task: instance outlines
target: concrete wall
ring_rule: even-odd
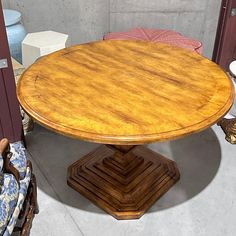
[[[221,0],[202,0],[198,1],[190,0],[65,0],[49,0],[46,5],[44,0],[3,0],[8,3],[9,7],[21,11],[23,15],[23,21],[28,31],[31,32],[50,29],[69,34],[73,44],[97,40],[101,39],[104,33],[111,31],[125,30],[130,28],[139,26],[157,28],[165,28],[177,30],[185,35],[199,40],[204,43],[204,54],[209,57],[211,56],[214,43],[219,11]]]
[[[7,0],[3,0],[1,1],[3,8],[8,8],[8,1]]]

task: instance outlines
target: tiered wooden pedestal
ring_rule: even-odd
[[[175,163],[156,153],[143,146],[119,146],[103,145],[98,148],[87,155],[70,166],[68,170],[68,183],[70,186],[117,219],[136,219],[141,217],[151,206],[159,198],[173,186],[179,180],[180,175]]]

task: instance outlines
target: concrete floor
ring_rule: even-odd
[[[78,236],[82,235],[89,236],[178,236],[236,236],[236,206],[235,202],[236,190],[236,147],[225,142],[222,130],[216,126],[203,132],[181,139],[170,142],[150,144],[149,147],[176,161],[181,172],[181,180],[167,193],[139,220],[123,221],[118,221],[98,208],[72,189],[66,183],[67,167],[75,161],[99,145],[68,138],[49,131],[37,125],[33,132],[27,136],[28,149],[32,157],[34,170],[38,183],[38,197],[40,212],[34,219],[30,236]]]

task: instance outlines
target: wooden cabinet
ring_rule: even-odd
[[[236,0],[222,0],[221,8],[220,13],[217,32],[216,37],[213,55],[213,61],[214,61],[221,66],[227,71],[229,70],[229,65],[231,61],[236,60]]]
[[[16,89],[13,71],[11,61],[7,39],[3,16],[1,1],[0,2],[0,60],[6,59],[7,66],[1,66],[0,67],[0,139],[4,137],[8,138],[10,142],[18,141],[22,139],[22,126],[20,113],[19,106],[16,95]],[[2,69],[1,67],[6,67]]]

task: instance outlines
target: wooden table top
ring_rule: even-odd
[[[174,139],[203,130],[215,123],[230,109],[234,96],[233,84],[224,71],[220,67],[209,60],[197,54],[184,49],[178,48],[164,44],[135,41],[100,41],[67,48],[42,58],[25,71],[18,84],[17,90],[18,98],[24,110],[37,121],[48,128],[65,135],[99,143],[127,145]]]

